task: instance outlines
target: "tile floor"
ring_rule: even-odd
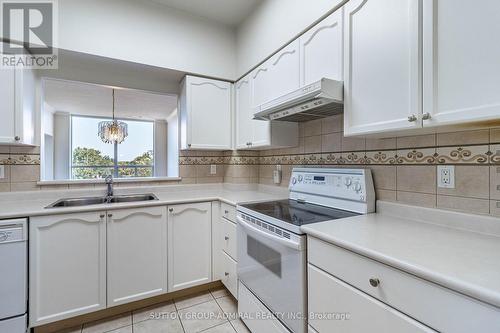
[[[197,332],[216,333],[251,333],[237,316],[237,308],[236,301],[224,287],[191,295],[131,312],[92,322],[86,323],[78,327],[58,332],[57,333],[154,333],[193,333]]]

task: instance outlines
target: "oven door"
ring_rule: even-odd
[[[306,320],[307,312],[306,303],[307,299],[306,288],[306,263],[305,236],[300,236],[290,233],[290,239],[275,233],[277,228],[262,227],[262,221],[260,226],[246,220],[238,213],[238,224],[237,228],[238,236],[238,278],[255,296],[277,316],[279,320],[293,332],[298,333],[306,332]]]

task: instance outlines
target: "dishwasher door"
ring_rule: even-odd
[[[24,315],[27,311],[27,222],[24,218],[14,220],[0,220],[0,318],[0,322],[4,319]]]

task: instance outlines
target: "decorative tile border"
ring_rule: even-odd
[[[306,154],[274,155],[256,157],[258,156],[200,156],[180,157],[180,165],[200,165],[215,164],[238,165],[274,165],[278,164],[285,165],[431,165],[444,164],[467,165],[479,165],[500,164],[500,145],[492,146],[486,145],[427,148],[371,151],[331,152]]]
[[[11,154],[0,154],[0,165],[40,165],[40,155],[36,155],[16,154],[17,155]]]

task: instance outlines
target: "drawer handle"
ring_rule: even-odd
[[[224,273],[225,276],[229,276],[230,274],[227,272]]]
[[[373,287],[378,287],[380,284],[380,280],[377,278],[371,278],[369,281],[370,285]]]
[[[224,212],[226,215],[230,213],[228,212],[230,211],[226,210]]]
[[[226,236],[224,238],[226,241],[230,239],[228,238],[230,237]]]

